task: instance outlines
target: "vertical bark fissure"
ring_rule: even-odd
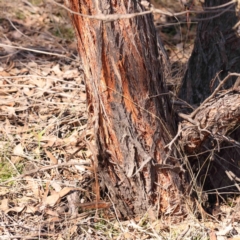
[[[175,120],[170,118],[171,110],[165,86],[163,73],[167,59],[154,27],[151,14],[130,19],[123,19],[110,22],[103,22],[87,19],[80,16],[72,16],[78,38],[78,47],[84,70],[89,110],[89,118],[95,125],[94,129],[98,152],[98,165],[103,184],[108,190],[109,195],[123,216],[127,216],[145,212],[150,206],[163,212],[172,207],[173,203],[170,198],[178,199],[178,190],[173,181],[171,171],[153,167],[155,163],[163,164],[169,153],[163,148],[171,139],[175,132]],[[96,0],[89,1],[84,3],[80,0],[70,0],[76,4],[81,1],[81,8],[77,9],[83,13],[89,12],[93,14],[102,13],[107,14],[118,13],[125,14],[144,10],[138,1],[118,0],[112,1],[102,0],[100,5]],[[162,190],[161,203],[157,197],[160,193],[162,183],[165,187],[165,191]]]

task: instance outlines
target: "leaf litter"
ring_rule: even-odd
[[[109,200],[103,199],[96,203],[95,180],[92,152],[87,148],[94,137],[91,128],[87,123],[86,96],[83,75],[72,28],[65,10],[58,7],[51,0],[22,0],[5,2],[0,0],[0,11],[4,13],[0,18],[0,145],[1,152],[0,169],[0,239],[149,239],[181,239],[181,233],[188,231],[184,236],[188,239],[206,239],[208,232],[213,236],[231,235],[231,231],[238,226],[239,218],[237,212],[232,223],[226,222],[221,227],[229,232],[218,231],[219,224],[206,222],[201,225],[194,217],[178,226],[169,226],[159,220],[151,218],[151,212],[131,220],[121,222],[116,218],[114,206]],[[56,2],[63,4],[62,0]]]
[[[72,36],[73,31],[66,12],[47,1],[19,1],[12,3],[6,3],[0,2],[0,10],[4,10],[4,14],[0,19],[1,24],[0,31],[1,52],[0,57],[1,64],[0,71],[0,139],[1,153],[0,192],[0,235],[7,239],[36,239],[73,239],[77,236],[81,236],[82,228],[86,228],[88,217],[93,217],[96,211],[83,211],[77,204],[91,202],[95,200],[95,194],[92,189],[93,175],[91,153],[87,148],[86,141],[91,141],[92,134],[87,125],[86,98],[85,87],[79,58],[77,54],[76,43]]]

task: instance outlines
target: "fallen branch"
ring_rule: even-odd
[[[240,124],[240,89],[238,86],[227,90],[220,91],[225,82],[232,76],[240,76],[240,74],[234,73],[230,73],[219,85],[209,97],[195,110],[189,115],[184,114],[180,113],[179,116],[185,120],[181,124],[182,129],[180,136],[181,142],[185,150],[190,153],[196,151],[200,146],[209,136],[218,141],[226,141],[231,142],[239,147],[240,143],[226,136],[228,134]]]

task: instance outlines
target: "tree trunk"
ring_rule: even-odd
[[[151,207],[156,216],[162,213],[169,214],[180,214],[185,211],[181,207],[179,193],[182,189],[182,181],[183,177],[177,157],[180,152],[175,146],[171,152],[163,147],[172,139],[176,132],[176,122],[170,106],[169,98],[165,88],[164,71],[168,64],[165,52],[154,27],[153,18],[151,14],[124,19],[102,21],[75,14],[71,14],[72,21],[75,28],[78,41],[78,48],[84,71],[88,105],[89,120],[94,126],[97,153],[95,161],[101,178],[101,187],[106,187],[106,191],[115,205],[118,212],[124,217],[131,217],[132,215],[145,213]],[[77,0],[66,1],[66,6],[75,12],[100,18],[105,17],[111,18],[113,14],[122,14],[139,13],[145,10],[138,0],[93,0],[89,1]]]
[[[204,105],[205,113],[211,117],[205,119],[204,124],[200,120],[198,114],[186,116],[180,115],[187,121],[182,124],[182,130],[176,135],[181,139],[179,146],[175,137],[176,131],[175,115],[171,108],[168,94],[165,86],[164,73],[168,66],[168,60],[156,32],[151,14],[127,17],[123,18],[123,14],[138,14],[145,10],[140,1],[134,0],[88,0],[66,0],[66,6],[72,10],[71,17],[78,40],[78,48],[84,71],[88,105],[89,121],[94,128],[95,140],[95,145],[89,144],[90,150],[95,153],[94,161],[96,185],[96,202],[100,201],[98,179],[96,175],[100,176],[100,186],[113,202],[119,216],[127,218],[137,214],[142,214],[151,209],[157,218],[160,214],[183,217],[186,212],[185,206],[182,202],[181,196],[189,196],[189,185],[182,167],[183,161],[188,158],[182,154],[182,149],[189,153],[200,151],[202,146],[210,146],[215,133],[226,134],[240,123],[240,108],[234,108],[234,103],[230,99],[232,95],[227,95],[227,99],[215,95]],[[220,106],[223,100],[229,103],[228,107],[221,110],[227,113],[220,125],[211,122],[219,116],[218,111],[211,111],[212,105]],[[228,66],[233,66],[238,58],[229,60]],[[201,106],[195,113],[202,115]],[[221,38],[220,30],[216,32],[217,38]],[[233,99],[239,100],[239,94],[235,94]],[[217,49],[212,42],[213,52]],[[201,67],[206,63],[200,60]],[[212,67],[210,73],[214,75]],[[219,41],[219,47],[223,47]],[[187,70],[193,74],[193,70]],[[187,160],[183,164],[188,164]],[[192,125],[188,125],[189,121]]]
[[[234,26],[238,21],[235,10],[235,4],[215,9],[223,13],[217,12],[213,13],[213,9],[206,9],[209,7],[216,7],[231,1],[227,0],[205,0],[204,7],[206,12],[200,16],[201,19],[198,25],[194,48],[188,64],[188,68],[183,80],[183,84],[180,93],[180,97],[189,103],[198,105],[206,99],[216,87],[219,83],[219,79],[223,79],[229,72],[240,72],[240,39],[238,34],[233,29]],[[233,81],[237,78],[233,78],[232,81],[230,79],[224,87],[229,87],[233,85]],[[219,73],[219,77],[215,79],[217,73]]]
[[[217,104],[206,102],[208,103],[201,107],[203,111],[199,111],[198,117],[194,118],[201,128],[206,130],[210,130],[211,135],[206,131],[197,132],[197,134],[191,133],[188,142],[193,143],[184,149],[202,153],[197,156],[189,158],[192,169],[196,169],[196,176],[198,176],[198,181],[204,188],[204,190],[220,192],[230,192],[239,191],[240,189],[229,173],[238,178],[240,177],[239,164],[240,154],[239,145],[240,137],[239,121],[235,114],[239,115],[239,93],[231,99],[226,92],[233,94],[235,87],[238,92],[239,90],[238,86],[232,87],[237,76],[234,76],[228,80],[224,86],[226,88],[230,87],[229,91],[221,92],[218,98],[222,100]],[[202,20],[198,23],[197,34],[193,51],[188,64],[188,68],[184,77],[182,87],[180,91],[180,97],[191,104],[199,105],[214,91],[224,77],[230,72],[240,73],[240,39],[238,34],[232,29],[238,21],[235,10],[235,4],[219,8],[224,14],[215,13],[211,12],[213,9],[206,9],[209,7],[215,7],[230,2],[229,0],[205,0],[204,7],[206,11],[210,10],[211,13],[205,13],[201,15]],[[207,107],[212,108],[216,114],[206,111]],[[231,123],[231,119],[235,120],[239,123]],[[228,102],[237,108],[228,106]],[[232,115],[231,111],[235,109],[237,111]],[[203,139],[208,139],[203,145]],[[216,19],[213,15],[219,15]],[[230,138],[225,136],[230,134]],[[218,77],[214,77],[219,73]],[[212,161],[205,161],[208,159]]]

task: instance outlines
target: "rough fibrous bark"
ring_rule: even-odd
[[[216,96],[211,98],[203,104],[197,109],[197,113],[193,116],[189,115],[181,115],[185,120],[180,124],[181,128],[179,134],[180,140],[179,142],[188,157],[189,169],[195,173],[193,180],[197,182],[204,190],[210,192],[209,199],[211,205],[218,199],[211,193],[221,194],[225,197],[227,194],[240,191],[239,183],[240,179],[239,171],[240,141],[239,135],[231,134],[234,130],[240,126],[240,88],[237,88],[219,92]]]
[[[169,151],[163,147],[174,137],[176,123],[171,111],[169,98],[166,92],[164,77],[163,73],[167,63],[167,59],[161,43],[157,35],[151,14],[132,18],[112,21],[100,21],[72,14],[71,16],[78,40],[78,49],[81,58],[85,76],[89,116],[90,120],[94,126],[96,142],[98,151],[98,168],[102,182],[118,210],[124,217],[146,212],[152,206],[156,214],[165,213],[181,212],[178,191],[182,188],[180,174],[175,172],[170,168],[165,166],[180,164],[176,161],[177,153]],[[99,14],[118,14],[137,13],[145,10],[139,1],[117,0],[88,1],[78,0],[71,0],[66,5],[76,12],[93,16]]]
[[[184,120],[181,124],[182,133],[180,134],[181,138],[181,143],[183,147],[188,154],[191,154],[195,152],[201,152],[200,149],[203,144],[207,139],[213,141],[215,146],[216,141],[219,141],[219,145],[223,141],[233,141],[232,143],[234,144],[234,140],[226,136],[240,124],[240,88],[239,88],[235,90],[224,91],[220,92],[218,96],[212,98],[200,107],[198,111],[195,116],[187,115],[183,115]],[[204,149],[201,150],[204,151]]]
[[[205,14],[200,15],[201,19],[198,25],[194,48],[188,64],[188,68],[184,77],[182,87],[180,91],[180,97],[189,103],[198,105],[206,99],[217,86],[219,83],[219,79],[223,79],[229,72],[240,72],[240,39],[238,34],[233,29],[234,26],[238,21],[235,10],[235,4],[226,7],[218,8],[214,11],[213,7],[217,7],[222,4],[229,2],[229,0],[206,0],[203,7],[206,8]],[[226,87],[232,86],[235,78],[233,80],[227,82]],[[218,72],[219,74],[219,78],[215,78]],[[208,7],[212,7],[212,9],[207,9]],[[214,16],[218,15],[218,17]]]
[[[234,186],[234,181],[229,175],[229,171],[237,177],[239,177],[239,160],[240,156],[239,139],[240,134],[239,121],[239,90],[231,91],[236,87],[232,87],[236,77],[233,73],[231,80],[229,78],[224,87],[228,93],[223,91],[220,96],[213,98],[201,107],[197,115],[194,116],[194,123],[186,122],[183,126],[189,125],[188,132],[183,133],[182,137],[182,142],[186,151],[191,152],[192,156],[188,157],[191,167],[195,171],[197,180],[205,190],[224,192],[228,192],[239,191],[238,186],[231,190],[229,186]],[[200,105],[217,87],[229,72],[240,73],[240,39],[239,34],[233,28],[238,21],[235,9],[235,4],[230,5],[220,8],[217,6],[230,2],[230,0],[205,0],[204,5],[205,13],[201,15],[201,19],[198,25],[194,48],[188,64],[188,68],[184,77],[182,87],[180,91],[180,97],[191,104]]]
[[[96,150],[95,166],[101,179],[101,186],[108,195],[122,217],[130,217],[136,214],[142,214],[151,208],[157,217],[159,214],[184,216],[185,210],[181,200],[181,194],[187,195],[187,184],[182,166],[185,157],[181,155],[180,147],[173,141],[171,146],[165,147],[173,138],[176,133],[176,127],[175,116],[171,109],[168,94],[165,87],[164,73],[167,63],[167,58],[154,26],[151,14],[125,19],[115,19],[111,22],[111,14],[118,14],[139,13],[145,9],[138,0],[88,0],[68,0],[65,5],[76,12],[84,15],[70,13],[78,41],[78,48],[84,72],[88,105],[89,121],[94,127],[96,146],[89,145],[92,151]],[[235,109],[230,103],[227,115],[222,115],[213,110],[210,106],[220,106],[218,101],[229,102],[228,98],[239,102],[238,94],[232,99],[230,95],[226,95],[227,99],[223,97],[212,99],[211,105],[205,105],[205,118],[200,119],[201,110],[192,118],[186,117],[188,121],[184,123],[184,130],[191,128],[192,133],[181,131],[182,142],[186,142],[183,149],[190,149],[195,144],[196,152],[212,132],[221,130],[224,134],[228,132],[227,125],[230,121],[232,125],[240,123],[234,114],[239,114],[239,109]],[[98,16],[97,19],[89,18],[85,15]],[[220,32],[216,30],[217,38],[221,37]],[[96,202],[100,200],[97,192]],[[104,16],[108,16],[108,20],[104,21]],[[213,118],[216,124],[210,124]],[[192,125],[188,126],[189,118]],[[206,131],[201,130],[206,126]],[[219,47],[224,46],[219,43]],[[211,72],[211,77],[215,74]],[[185,135],[188,139],[184,140]]]

